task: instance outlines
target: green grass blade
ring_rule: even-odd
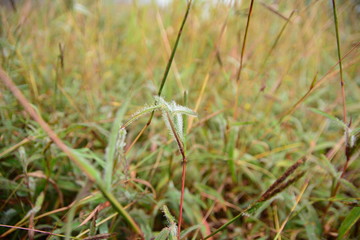
[[[133,219],[124,208],[117,200],[115,196],[109,191],[106,188],[101,182],[97,182],[97,185],[99,189],[107,200],[109,201],[114,208],[125,220],[135,231],[137,234],[142,235],[142,231]]]
[[[182,231],[181,234],[180,239],[183,239],[184,238],[193,231],[194,231],[200,228],[200,225],[195,225],[193,226],[188,228]]]
[[[236,141],[236,137],[238,133],[237,129],[232,129],[230,133],[229,140],[226,151],[227,151],[228,155],[228,163],[229,171],[231,174],[233,182],[236,182],[237,177],[236,176],[236,172],[234,156],[235,150]]]
[[[204,238],[204,240],[208,239],[213,236],[225,229],[231,224],[240,218],[240,217],[252,215],[265,203],[263,202],[255,202],[255,203],[251,205],[246,209],[241,212],[233,218],[224,224],[219,228],[215,231]]]
[[[344,237],[354,224],[359,220],[360,216],[360,207],[354,207],[345,218],[340,227],[338,233],[338,238],[336,239],[344,239]]]
[[[352,134],[354,135],[358,135],[356,134],[360,133],[360,128],[356,128],[352,130]]]
[[[117,112],[115,120],[113,123],[108,145],[106,151],[106,165],[104,175],[104,179],[106,188],[109,190],[111,189],[112,180],[114,164],[115,159],[116,147],[117,136],[119,131],[120,125],[123,119],[125,113],[127,109],[129,101],[126,101]]]
[[[86,160],[78,151],[79,150],[68,148],[69,152],[71,153],[73,158],[76,159],[76,164],[85,174],[88,178],[94,182],[102,181],[101,178],[100,174],[95,167]]]
[[[149,106],[145,107],[142,109],[138,111],[134,114],[132,115],[131,119],[126,122],[122,127],[122,128],[126,128],[128,126],[133,122],[142,116],[146,114],[151,113],[153,114],[156,110],[160,109],[161,106],[157,105],[152,105],[154,106]]]
[[[346,124],[339,119],[329,114],[317,109],[313,108],[309,109],[314,112],[315,113],[316,113],[325,117],[337,124],[345,129],[347,128]]]
[[[204,238],[204,240],[208,239],[213,236],[225,229],[228,226],[237,220],[241,217],[243,216],[243,212],[242,212],[236,216],[223,225],[215,231],[209,235]]]
[[[161,229],[163,230],[156,236],[154,240],[168,240],[168,237],[170,233],[170,229],[168,228],[163,228],[165,229]]]
[[[170,226],[171,225],[177,224],[176,223],[174,216],[173,217],[169,210],[167,206],[165,204],[163,207],[163,211],[164,215],[166,218]]]

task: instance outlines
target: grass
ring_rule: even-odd
[[[11,8],[1,7],[0,42],[1,83],[0,90],[0,236],[5,239],[177,239],[284,239],[356,239],[359,234],[359,199],[360,195],[359,148],[359,106],[360,70],[358,19],[355,1],[334,2],[324,1],[280,1],[277,5],[249,0],[235,3],[211,3],[199,0],[193,1],[190,9],[185,1],[175,1],[164,8],[134,1],[130,4],[116,4],[109,1],[29,1]],[[158,95],[195,111],[199,117],[186,116],[181,126],[173,113],[153,98]],[[140,118],[129,126],[126,122],[145,107],[152,119]],[[168,119],[172,139],[163,119]],[[186,180],[182,162],[184,157],[186,161]],[[349,144],[350,135],[355,142]],[[122,132],[125,124],[127,133]]]

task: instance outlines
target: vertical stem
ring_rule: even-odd
[[[174,45],[173,51],[172,51],[167,65],[165,70],[161,84],[158,92],[158,96],[160,96],[165,83],[171,66],[174,58],[179,41],[188,16],[190,9],[192,1],[193,0],[189,0],[188,3],[185,15],[184,17],[180,28]]]
[[[333,202],[332,202],[331,198],[335,197],[340,187],[340,181],[345,175],[346,171],[348,167],[348,164],[350,159],[347,155],[346,157],[347,157],[345,164],[343,168],[342,173],[338,181],[337,182],[335,187],[331,193],[330,200],[325,209],[324,214],[322,220],[322,225],[325,226],[325,218],[329,210],[332,205]]]
[[[185,188],[186,170],[186,163],[187,163],[185,155],[183,155],[182,168],[182,173],[181,182],[182,180],[181,189],[180,207],[179,213],[178,228],[178,240],[180,240],[181,227],[182,223],[183,208],[184,194]]]
[[[186,168],[186,161],[187,163],[184,146],[180,138],[177,133],[176,129],[170,116],[168,112],[166,112],[166,115],[168,119],[169,125],[170,123],[171,130],[174,136],[178,146],[180,152],[182,156],[182,168],[181,187],[180,207],[179,211],[178,228],[178,232],[177,236],[178,240],[180,240],[180,235],[182,222],[183,208],[184,194],[185,188]]]
[[[249,26],[252,13],[253,6],[254,0],[251,0],[248,16],[247,21],[244,38],[243,40],[242,51],[241,49],[240,65],[237,73],[236,84],[236,96],[234,108],[234,117],[236,120],[237,115],[237,111],[239,92],[239,83],[243,66],[243,59],[245,50],[246,42],[248,31]]]
[[[159,89],[158,94],[158,96],[161,96],[163,88],[167,79],[175,54],[177,49],[180,38],[188,16],[192,2],[192,0],[189,0],[188,2],[186,11],[180,28],[177,37],[172,51],[166,67],[165,70]],[[126,151],[128,153],[143,133],[151,123],[154,115],[154,111],[153,110],[148,121],[146,124],[137,136],[130,146]]]
[[[345,89],[343,78],[342,66],[341,53],[340,44],[338,27],[338,23],[336,7],[335,0],[332,0],[333,10],[335,26],[336,35],[337,47],[338,58],[339,62],[340,74],[341,94],[342,94],[343,114],[343,120],[346,125],[347,123],[347,119],[346,112],[347,114],[346,108]]]
[[[341,49],[339,36],[338,25],[338,21],[335,0],[332,0],[333,10],[334,19],[336,36],[337,47],[337,51],[339,63],[340,77],[341,93],[343,109],[343,120],[346,125],[347,123],[347,118],[346,101],[345,88],[344,84],[342,66]],[[340,185],[340,181],[345,175],[348,165],[350,158],[347,151],[348,146],[347,139],[346,140],[345,152],[346,160],[345,165],[344,165],[342,173],[335,187],[331,193],[330,199],[331,198],[335,197],[339,189]],[[332,201],[330,200],[325,209],[325,210],[322,221],[324,226],[325,218],[328,212],[328,211],[332,205]]]

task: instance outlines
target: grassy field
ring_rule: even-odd
[[[181,228],[181,239],[360,239],[360,163],[359,159],[360,105],[360,14],[355,1],[251,1],[230,1],[215,3],[203,0],[175,1],[164,7],[136,2],[122,4],[111,1],[26,1],[0,8],[0,90],[0,239],[177,239]]]

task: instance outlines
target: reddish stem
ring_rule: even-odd
[[[183,207],[184,195],[185,187],[186,169],[186,159],[185,155],[183,155],[183,159],[182,166],[183,164],[182,171],[182,178],[181,191],[180,206],[180,210],[178,224],[178,240],[180,240],[180,236],[182,220]]]

